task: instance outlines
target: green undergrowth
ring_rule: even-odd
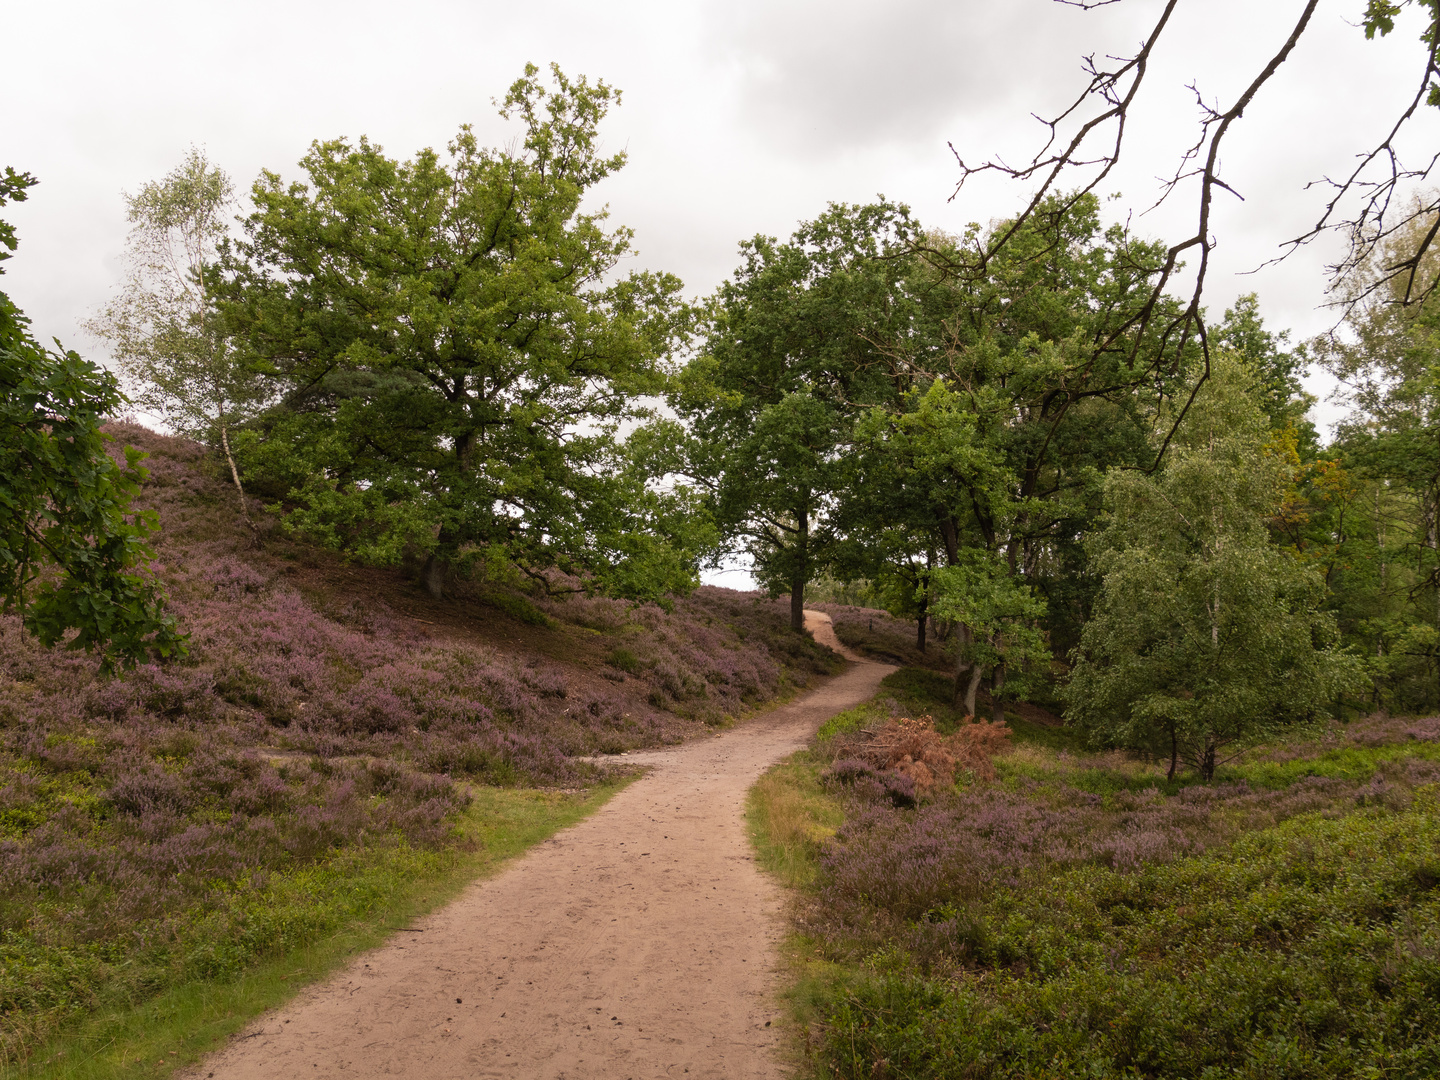
[[[1440,797],[1433,779],[1440,744],[1407,733],[1401,721],[1375,727],[1361,741],[1345,729],[1305,733],[1251,751],[1223,768],[1210,792],[1188,791],[1200,782],[1189,774],[1167,782],[1164,764],[1082,749],[1066,732],[1014,724],[1013,750],[997,759],[996,808],[1022,800],[1043,812],[1121,827],[1137,807],[1206,806],[1225,791],[1251,802],[1211,819],[1226,830],[1192,855],[1173,845],[1136,863],[1029,864],[1011,885],[995,875],[970,901],[940,904],[915,919],[836,890],[822,857],[830,844],[846,843],[846,818],[876,811],[823,777],[833,738],[877,724],[893,713],[933,715],[942,731],[959,719],[946,711],[944,678],[911,668],[888,677],[875,699],[831,719],[810,746],[767,773],[749,794],[748,821],[760,864],[792,890],[794,923],[787,943],[789,1016],[797,1069],[802,1077],[899,1078],[1242,1077],[1251,1078],[1429,1077],[1440,1074]],[[916,810],[881,810],[911,821],[953,796],[942,793]],[[956,788],[954,805],[973,807],[984,789]],[[1295,812],[1265,800],[1304,800],[1316,807]],[[920,843],[914,873],[923,880],[926,846]]]
[[[7,984],[37,981],[67,983],[76,1012],[86,1016],[41,1046],[26,1064],[0,1070],[3,1080],[103,1080],[164,1076],[203,1057],[254,1019],[419,917],[453,899],[470,882],[493,873],[528,848],[589,815],[625,785],[621,781],[578,793],[525,789],[475,788],[470,806],[457,817],[454,842],[440,849],[416,849],[402,843],[344,850],[289,874],[272,874],[262,887],[236,890],[232,903],[192,921],[167,924],[164,940],[125,972],[110,971],[106,956],[81,949],[48,949],[14,934],[0,944]],[[174,981],[176,971],[205,974]]]
[[[829,1035],[816,1060],[819,1075],[870,1077],[878,1074],[899,1077],[1343,1077],[1431,1077],[1440,1072],[1440,822],[1432,790],[1406,813],[1358,812],[1337,821],[1310,815],[1244,838],[1225,851],[1127,873],[1091,866],[994,897],[985,913],[990,917],[971,969],[949,980],[928,979],[882,953],[867,958],[861,977],[833,987],[826,1011]]]
[[[821,843],[833,836],[844,818],[843,810],[819,783],[819,767],[808,752],[802,751],[769,770],[751,789],[747,797],[747,827],[761,867],[790,888],[804,888],[814,883]]]

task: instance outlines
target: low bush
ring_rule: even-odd
[[[1295,1077],[1432,1077],[1440,1070],[1440,820],[1432,789],[1427,789],[1410,810],[1368,809],[1332,821],[1313,813],[1237,842],[1229,850],[1127,872],[1096,866],[1078,868],[994,897],[981,920],[973,915],[934,925],[934,935],[969,950],[972,966],[943,981],[877,963],[831,1002],[820,1060],[831,1075],[910,1077]]]
[[[808,861],[794,923],[808,972],[794,999],[816,1075],[851,1077],[1430,1077],[1440,1063],[1440,720],[1375,718],[1296,735],[1233,761],[1214,785],[1164,778],[1163,766],[1114,754],[1086,754],[1017,726],[990,783],[969,775],[906,799],[884,789],[885,765],[908,738],[933,739],[939,726],[910,732],[892,714],[914,700],[924,674],[889,679],[876,700],[830,722],[807,753],[768,778],[810,793],[795,805],[826,825],[826,838],[789,846],[792,860]],[[861,751],[868,737],[889,730],[885,756]]]

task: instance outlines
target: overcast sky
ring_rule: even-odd
[[[244,189],[263,167],[291,176],[311,140],[365,134],[398,157],[445,144],[461,123],[473,123],[485,143],[503,144],[515,134],[491,106],[530,61],[606,80],[625,95],[602,129],[607,147],[628,149],[629,165],[596,192],[618,223],[636,229],[639,264],[677,273],[696,296],[712,290],[734,267],[737,241],[760,232],[783,236],[832,201],[860,202],[881,194],[909,204],[923,223],[953,231],[1013,211],[1027,192],[1010,183],[976,184],[948,202],[958,175],[948,142],[969,159],[1027,157],[1043,131],[1028,114],[1053,112],[1083,85],[1082,54],[1131,53],[1162,5],[1156,0],[1130,0],[1087,12],[1049,0],[829,0],[496,3],[486,0],[200,3],[0,1],[0,26],[7,39],[5,104],[0,111],[0,162],[40,178],[28,202],[2,211],[20,229],[21,247],[0,284],[33,319],[36,332],[103,359],[78,326],[114,288],[126,229],[121,193],[165,174],[195,142]],[[1224,176],[1246,201],[1222,196],[1214,226],[1219,245],[1208,292],[1214,315],[1242,292],[1257,291],[1268,323],[1303,338],[1327,328],[1323,265],[1335,248],[1317,244],[1281,266],[1243,277],[1316,218],[1322,204],[1304,183],[1343,170],[1396,116],[1419,80],[1418,24],[1405,22],[1389,40],[1367,43],[1357,26],[1365,0],[1322,0],[1310,33],[1227,139]],[[1112,216],[1147,208],[1180,149],[1194,138],[1193,82],[1207,100],[1227,105],[1285,39],[1302,0],[1183,0],[1147,79],[1151,93],[1131,130],[1128,163],[1104,184]],[[1193,202],[1179,198],[1133,223],[1139,232],[1172,240],[1193,225]],[[1440,126],[1428,108],[1409,145],[1434,148]]]

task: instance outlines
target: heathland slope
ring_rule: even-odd
[[[495,879],[475,884],[454,904],[438,912],[247,1030],[194,1074],[228,1080],[298,1075],[549,1078],[571,1076],[776,1077],[783,1074],[775,987],[776,949],[783,932],[781,891],[771,878],[758,872],[742,820],[747,790],[768,765],[801,747],[823,722],[871,696],[889,667],[863,662],[814,691],[722,735],[636,755],[651,771],[586,820],[539,847]]]
[[[106,678],[87,655],[39,648],[9,616],[0,620],[0,1063],[25,1060],[47,1039],[102,1009],[128,1007],[180,982],[233,979],[267,956],[306,945],[384,907],[391,883],[429,874],[485,830],[457,828],[477,792],[522,787],[577,792],[617,774],[604,755],[679,742],[796,690],[836,668],[835,654],[788,630],[783,608],[756,595],[704,587],[667,610],[591,597],[545,598],[500,585],[474,584],[435,602],[401,570],[359,568],[263,522],[264,544],[253,548],[229,489],[201,447],[130,425],[115,425],[116,448],[130,443],[150,453],[143,500],[163,524],[154,567],[191,642],[190,657]]]

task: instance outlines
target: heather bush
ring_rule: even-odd
[[[1104,798],[1069,787],[1043,795],[976,786],[949,792],[910,812],[857,798],[853,810],[821,856],[821,908],[842,937],[845,926],[931,918],[949,908],[988,901],[996,893],[1074,866],[1098,865],[1124,872],[1223,846],[1246,832],[1267,828],[1300,815],[1343,816],[1361,805],[1407,805],[1413,785],[1379,778],[1364,784],[1315,777],[1305,779],[1280,792],[1251,788],[1245,783],[1187,788],[1171,798],[1154,789]],[[1440,770],[1417,768],[1421,782],[1432,782]]]
[[[156,509],[163,527],[154,567],[192,644],[187,661],[142,665],[120,677],[103,677],[94,657],[37,647],[12,617],[0,617],[0,1064],[16,1061],[51,1032],[101,1004],[138,1000],[181,978],[232,976],[259,958],[333,930],[351,907],[334,868],[422,861],[456,843],[455,824],[471,783],[582,788],[614,773],[588,756],[677,741],[830,670],[834,656],[786,629],[787,613],[773,602],[713,588],[676,602],[672,611],[580,596],[564,601],[516,597],[507,608],[487,592],[483,610],[548,638],[511,652],[398,612],[362,585],[339,595],[317,583],[328,556],[278,540],[263,516],[256,522],[268,547],[255,551],[230,491],[201,446],[114,424],[115,451],[129,441],[151,453],[140,508]],[[599,678],[589,657],[597,629],[636,659],[620,685]],[[335,903],[307,914],[304,896],[312,885]]]
[[[821,1061],[839,1075],[910,1077],[1356,1077],[1430,1077],[1440,1070],[1440,816],[1430,787],[1406,811],[1366,810],[1333,819],[1312,813],[1240,839],[1223,851],[1126,872],[1086,865],[1002,893],[981,926],[972,917],[950,935],[969,949],[973,964],[943,980],[878,962],[829,1004]]]
[[[654,604],[639,605],[578,593],[535,601],[552,619],[581,625],[621,640],[609,647],[605,659],[612,676],[629,675],[644,687],[644,700],[655,709],[714,723],[768,700],[790,688],[803,687],[813,675],[835,671],[836,658],[809,638],[789,631],[786,601],[706,586],[683,598],[676,598],[669,612]],[[556,577],[555,585],[578,589],[581,583]]]
[[[796,924],[829,974],[807,985],[809,1040],[818,1074],[875,1077],[1133,1077],[1434,1075],[1440,1053],[1440,719],[1374,717],[1305,732],[1245,753],[1206,785],[1189,775],[1166,782],[1163,765],[1124,754],[1085,754],[1044,726],[1019,724],[991,782],[935,783],[912,799],[885,790],[897,756],[920,760],[945,727],[904,723],[894,715],[922,696],[928,672],[889,677],[876,700],[827,724],[804,760],[785,767],[797,792],[812,800],[828,795],[826,838],[787,852],[809,864]]]

